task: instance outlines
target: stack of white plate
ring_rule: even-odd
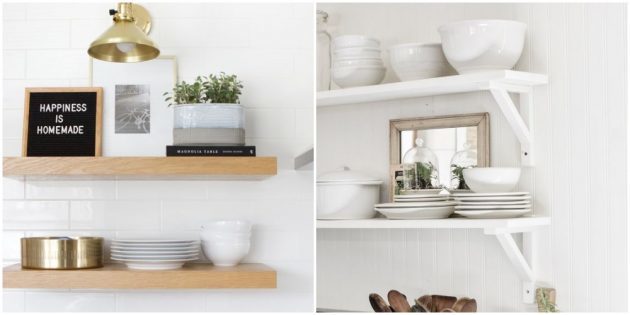
[[[334,82],[342,88],[377,84],[383,80],[386,72],[381,56],[380,41],[374,38],[361,35],[344,35],[333,38],[332,45],[332,67],[331,71]]]
[[[465,217],[479,219],[513,218],[525,215],[531,213],[531,195],[527,192],[505,192],[501,193],[456,193],[451,195],[457,204],[455,207],[455,213]]]
[[[393,203],[376,204],[374,209],[390,219],[440,219],[447,218],[453,213],[455,202],[451,201],[449,195],[432,193],[430,194],[402,195],[396,195]]]
[[[199,259],[199,240],[166,240],[146,239],[144,240],[113,240],[111,248],[111,260],[124,262],[130,269],[153,270],[164,270],[181,268],[187,262]]]

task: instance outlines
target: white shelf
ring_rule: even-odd
[[[534,166],[533,135],[531,128],[533,124],[533,105],[532,90],[534,86],[546,84],[548,80],[547,76],[542,74],[505,70],[480,73],[450,76],[411,81],[326,91],[317,93],[317,107],[365,103],[450,94],[481,91],[489,91],[521,144],[521,161],[523,166]],[[520,107],[516,107],[512,98],[508,93],[515,93],[519,94]]]
[[[550,224],[550,218],[546,217],[521,217],[523,218],[499,219],[475,219],[457,218],[443,219],[421,220],[390,220],[382,218],[357,220],[317,220],[317,228],[322,229],[410,229],[474,229],[478,228],[483,229],[488,234],[497,234],[497,231],[510,231],[511,233],[529,231],[538,227],[545,226]]]
[[[546,84],[548,79],[546,75],[541,74],[506,70],[499,70],[490,72],[442,77],[393,83],[325,91],[317,93],[317,107],[393,100],[429,96],[491,90],[493,85],[502,84],[509,92],[523,92],[526,88]]]
[[[548,217],[521,217],[523,218],[500,219],[473,219],[459,218],[424,220],[399,220],[377,219],[351,220],[317,220],[317,229],[483,229],[484,234],[495,236],[523,283],[523,302],[528,303],[534,303],[536,276],[535,269],[531,264],[535,259],[535,249],[532,245],[536,233],[531,232],[549,225],[552,220]],[[522,248],[517,244],[512,235],[514,233],[523,233],[523,244]]]

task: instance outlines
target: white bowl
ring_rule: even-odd
[[[341,60],[337,60],[333,62],[333,68],[347,67],[354,66],[379,66],[383,67],[384,66],[382,60],[379,58],[371,58],[369,59],[355,59]]]
[[[228,242],[210,242],[202,241],[202,248],[205,256],[217,266],[236,266],[242,259],[246,257],[249,252],[251,246],[250,242],[236,242],[232,243]]]
[[[333,81],[341,88],[363,86],[379,84],[385,78],[386,68],[381,66],[362,66],[358,67],[340,67],[331,69]]]
[[[227,232],[246,233],[250,233],[252,225],[249,221],[243,220],[219,220],[217,221],[211,221],[206,223],[202,226],[202,230],[207,230],[215,232]]]
[[[391,67],[401,81],[417,80],[455,74],[453,69],[450,66],[443,53],[441,44],[437,43],[430,44],[416,43],[411,43],[392,46],[389,50]]]
[[[334,61],[340,60],[357,59],[367,59],[374,58],[381,59],[381,50],[377,48],[354,47],[354,48],[337,49],[333,51]]]
[[[374,38],[362,35],[344,35],[336,37],[332,40],[332,47],[335,49],[345,48],[352,47],[371,47],[378,48],[380,45],[380,41]]]
[[[486,168],[471,168],[463,170],[463,175],[466,183],[473,192],[479,193],[512,192],[519,181],[521,170],[520,168],[510,168],[488,167]]]
[[[490,71],[495,70],[505,70],[512,69],[520,57],[523,47],[527,25],[521,22],[506,20],[468,20],[445,24],[438,29],[442,40],[443,51],[448,61],[460,74]]]

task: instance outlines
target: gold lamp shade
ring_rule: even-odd
[[[145,9],[138,5],[127,3],[119,3],[116,11],[111,11],[114,15],[114,24],[95,40],[90,46],[87,53],[94,58],[105,61],[114,62],[138,62],[151,60],[159,56],[160,52],[156,45],[147,35],[150,29],[151,25],[150,17]]]

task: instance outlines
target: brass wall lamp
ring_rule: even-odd
[[[114,24],[96,39],[91,44],[88,50],[88,54],[94,58],[105,61],[126,63],[129,62],[138,62],[151,60],[159,56],[160,52],[156,45],[148,36],[151,26],[151,19],[147,10],[143,7],[139,5],[130,3],[118,3],[116,11],[113,9],[108,12],[113,16]]]

